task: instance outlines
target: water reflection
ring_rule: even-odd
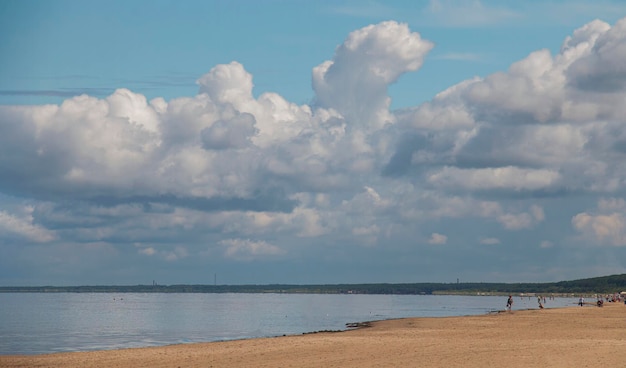
[[[292,334],[324,330],[344,330],[345,323],[417,316],[446,316],[482,314],[503,309],[507,298],[488,296],[345,295],[303,294],[225,294],[79,293],[0,293],[0,354],[34,354],[65,351],[83,351],[237,339]],[[575,304],[575,299],[559,298],[547,303],[547,308]],[[536,302],[516,299],[515,309],[537,308]]]

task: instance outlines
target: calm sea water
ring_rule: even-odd
[[[344,330],[346,323],[419,316],[438,317],[482,314],[504,309],[507,297],[479,296],[351,295],[298,294],[168,294],[144,293],[0,293],[0,354],[31,354],[112,349],[276,336],[326,330]],[[514,309],[537,308],[537,299],[516,297]],[[576,304],[576,299],[558,298],[547,302],[546,307],[557,307]]]

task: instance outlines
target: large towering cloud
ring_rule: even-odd
[[[405,73],[416,70],[422,65],[424,57],[433,46],[431,42],[422,39],[418,33],[411,32],[406,24],[389,21],[375,25],[371,25],[351,33],[342,45],[337,48],[333,60],[322,63],[313,70],[313,86],[318,104],[323,107],[332,108],[340,112],[351,125],[376,129],[380,128],[386,123],[394,122],[394,117],[389,113],[390,99],[387,93],[387,87]]]

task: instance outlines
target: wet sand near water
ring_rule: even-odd
[[[262,367],[507,367],[587,367],[624,366],[626,358],[626,304],[606,303],[602,308],[588,306],[506,312],[477,316],[429,318],[412,318],[375,322],[369,327],[343,332],[328,332],[282,337],[116,350],[24,356],[0,356],[0,367]]]

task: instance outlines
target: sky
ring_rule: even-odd
[[[626,1],[492,1],[484,0],[376,1],[232,0],[144,1],[4,0],[0,6],[0,286],[26,285],[247,284],[302,284],[464,282],[548,282],[626,273]]]

